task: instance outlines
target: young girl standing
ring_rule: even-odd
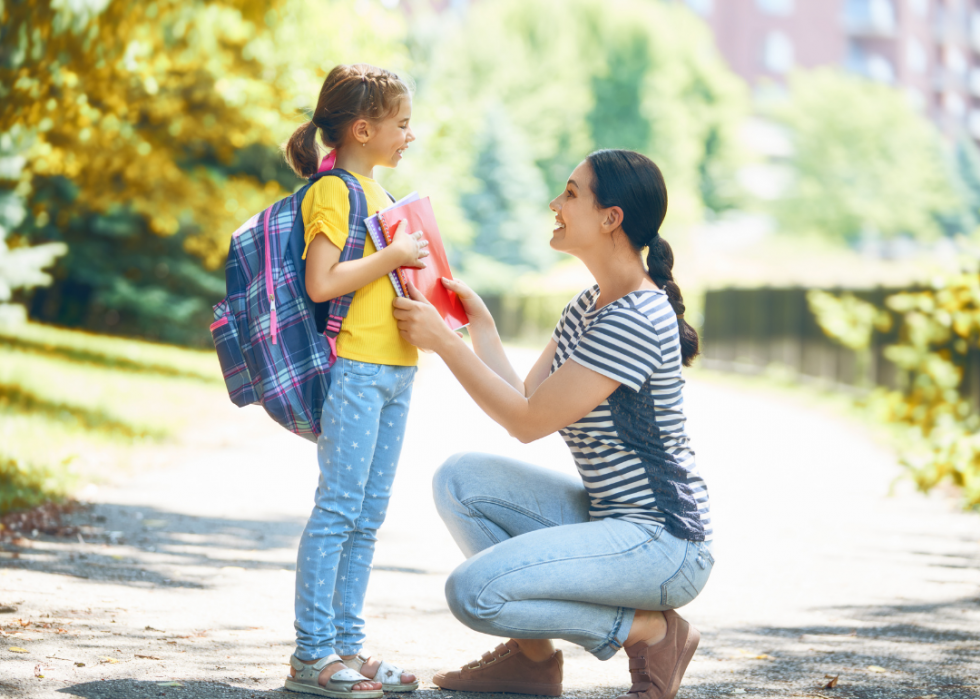
[[[348,188],[340,177],[322,177],[310,188],[301,206],[305,230],[306,289],[315,304],[356,292],[336,342],[337,358],[323,412],[318,448],[320,477],[313,510],[299,545],[295,601],[297,644],[286,689],[344,699],[370,699],[382,696],[382,691],[412,691],[419,685],[415,677],[392,665],[360,654],[364,638],[363,605],[378,529],[384,519],[405,428],[417,360],[417,349],[400,337],[391,309],[396,294],[387,274],[400,266],[423,267],[422,259],[428,255],[421,232],[409,234],[396,227],[391,245],[378,252],[367,235],[361,260],[339,261],[350,230]],[[312,120],[297,129],[284,148],[287,161],[300,177],[311,177],[319,170],[321,153],[317,140],[334,150],[325,165],[351,173],[363,189],[369,213],[391,204],[385,190],[373,179],[374,167],[396,167],[414,137],[410,124],[412,105],[410,88],[395,73],[364,64],[336,66],[325,79]]]

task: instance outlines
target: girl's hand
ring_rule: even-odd
[[[396,297],[393,302],[394,314],[401,337],[420,349],[438,352],[457,336],[446,324],[435,308],[410,281],[407,290],[410,298]]]
[[[428,241],[423,239],[423,232],[419,231],[409,234],[404,232],[406,220],[402,219],[397,222],[393,231],[392,242],[387,248],[394,251],[396,263],[395,267],[408,266],[406,267],[423,268],[427,267],[421,260],[429,255],[428,246]]]
[[[443,278],[442,282],[444,287],[457,295],[463,306],[471,325],[485,325],[492,326],[494,321],[487,307],[480,296],[464,283],[458,280]]]

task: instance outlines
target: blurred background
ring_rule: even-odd
[[[669,182],[670,208],[663,232],[676,251],[675,272],[703,341],[702,373],[739,373],[754,381],[816,387],[852,398],[867,421],[883,426],[920,489],[948,483],[967,506],[980,506],[980,4],[972,0],[564,0],[7,0],[0,3],[0,514],[66,495],[190,427],[208,428],[206,406],[224,391],[208,331],[212,306],[224,296],[223,266],[231,234],[244,220],[302,185],[283,162],[278,146],[307,118],[325,74],[338,62],[370,62],[412,78],[416,87],[413,122],[418,139],[397,171],[378,172],[382,184],[399,197],[414,189],[432,197],[455,272],[486,296],[509,343],[541,346],[569,297],[593,282],[582,266],[549,250],[551,201],[575,165],[596,148],[632,148],[655,158]]]

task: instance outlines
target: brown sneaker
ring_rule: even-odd
[[[700,638],[699,632],[673,610],[663,611],[667,624],[666,638],[649,647],[644,643],[636,643],[624,649],[630,658],[629,665],[633,683],[628,693],[620,696],[616,699],[673,699],[678,690],[685,671],[697,648]]]
[[[440,688],[461,691],[518,693],[557,696],[562,695],[562,671],[563,661],[562,652],[557,649],[550,659],[539,662],[531,661],[520,649],[516,641],[511,640],[482,655],[481,659],[467,664],[459,670],[438,672],[433,678],[432,682]]]

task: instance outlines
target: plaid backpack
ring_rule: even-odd
[[[350,193],[349,235],[339,261],[355,260],[363,256],[366,231],[364,220],[368,213],[365,196],[358,180],[345,170],[334,169],[316,174],[298,192],[279,201],[247,221],[233,234],[226,266],[227,297],[214,307],[214,320],[210,328],[230,398],[239,408],[259,402],[273,419],[293,433],[315,442],[319,436],[322,407],[330,385],[330,370],[336,360],[335,339],[348,312],[353,294],[315,305],[305,290],[305,230],[301,209],[302,200],[313,183],[325,176],[341,177]]]

